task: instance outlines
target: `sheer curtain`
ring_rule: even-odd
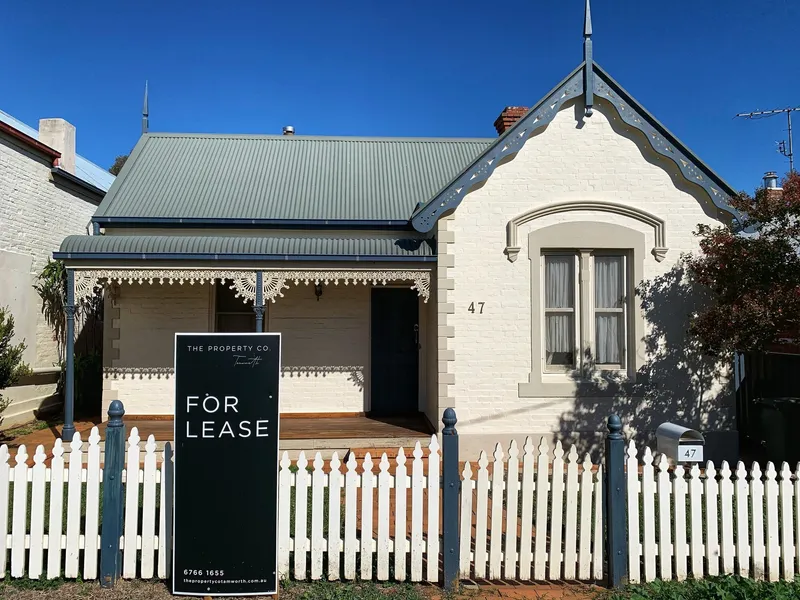
[[[596,362],[600,364],[622,364],[623,359],[624,277],[624,258],[620,256],[596,256],[594,260],[595,272],[595,317],[596,325],[595,346]]]
[[[563,255],[545,255],[545,337],[546,359],[548,365],[574,365],[574,328],[575,318],[574,301],[575,297],[574,278],[575,256]]]

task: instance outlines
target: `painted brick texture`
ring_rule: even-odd
[[[284,295],[268,305],[265,320],[266,330],[282,333],[282,350],[281,413],[309,413],[362,412],[369,409],[370,327],[370,286],[330,285],[325,287],[321,299],[317,300],[312,286],[301,285],[284,290]],[[210,331],[213,327],[211,286],[121,284],[112,303],[107,303],[106,317],[108,321],[104,365],[109,369],[104,382],[104,406],[114,399],[122,400],[129,414],[172,414],[174,402],[174,380],[172,375],[153,373],[153,369],[169,369],[173,366],[174,334],[179,331],[194,332]],[[424,350],[421,355],[420,398],[421,409],[425,409],[430,363]],[[420,340],[435,339],[427,334],[426,318],[421,318]],[[430,311],[430,306],[420,302],[420,311]],[[122,373],[121,369],[135,371]],[[435,408],[431,415],[435,419]]]
[[[346,285],[325,285],[321,298],[317,301],[313,286],[300,285],[284,291],[285,296],[268,306],[268,331],[280,332],[282,336],[282,362],[284,371],[281,382],[281,412],[319,413],[338,412],[362,412],[366,410],[369,385],[365,380],[370,360],[370,287]]]
[[[85,234],[87,225],[96,208],[94,204],[56,186],[51,179],[50,166],[45,160],[3,138],[0,142],[0,251],[8,251],[32,257],[32,271],[31,284],[54,251],[58,249],[64,237],[75,234]],[[35,340],[26,339],[28,346],[35,349],[35,356],[28,355],[34,366],[51,366],[57,362],[57,351],[51,330],[42,317],[38,295],[31,288],[29,296],[31,302],[37,303],[36,322],[30,324],[29,332],[35,329]]]
[[[625,416],[631,429],[646,429],[654,425],[636,417],[644,413],[680,419],[690,414],[686,406],[702,407],[691,414],[704,423],[731,422],[729,386],[724,372],[704,387],[690,368],[661,358],[685,345],[685,325],[674,307],[662,306],[674,321],[666,338],[658,341],[659,350],[639,358],[652,366],[652,385],[662,391],[646,398],[519,398],[518,383],[527,382],[531,371],[531,344],[541,340],[531,340],[531,293],[531,279],[526,236],[532,231],[560,222],[611,222],[646,234],[645,279],[651,279],[673,268],[681,253],[697,249],[693,232],[699,223],[714,224],[717,212],[703,191],[683,179],[674,165],[652,152],[641,134],[627,131],[612,108],[600,100],[592,117],[584,119],[581,102],[568,104],[547,127],[529,140],[515,158],[499,166],[484,186],[468,194],[454,214],[454,219],[438,229],[452,232],[453,243],[446,244],[444,253],[453,255],[454,265],[446,270],[456,285],[439,298],[440,350],[454,351],[454,360],[445,367],[454,383],[439,387],[457,409],[461,434],[596,432],[602,430],[602,420],[614,409]],[[507,222],[521,213],[555,202],[595,200],[626,204],[652,213],[666,222],[668,252],[664,261],[659,263],[648,251],[655,245],[653,227],[616,214],[581,212],[561,213],[521,225],[518,238],[521,249],[517,262],[510,262],[504,254]],[[482,314],[467,312],[470,303],[486,302]],[[453,303],[453,315],[442,303]]]

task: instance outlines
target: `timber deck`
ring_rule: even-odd
[[[434,432],[422,414],[398,417],[344,416],[282,416],[280,420],[280,445],[299,446],[306,442],[307,447],[300,449],[311,450],[323,447],[321,443],[346,449],[386,445],[391,440],[424,440]],[[152,434],[157,442],[174,441],[174,422],[171,418],[153,419],[141,419],[134,417],[123,418],[128,433],[136,426],[142,441]],[[24,444],[30,453],[39,445],[43,445],[46,451],[51,450],[62,429],[62,425],[54,425],[47,429],[40,430],[5,442],[12,449]],[[92,427],[98,426],[101,440],[105,440],[106,423],[101,423],[99,419],[76,422],[75,426],[83,441],[87,440]]]

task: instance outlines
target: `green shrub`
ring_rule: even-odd
[[[24,341],[16,345],[11,344],[14,333],[14,318],[7,308],[0,307],[0,391],[14,384],[22,377],[31,373],[30,369],[22,360],[23,354],[26,348]],[[6,399],[0,393],[0,412],[6,409],[10,401]]]
[[[656,581],[648,584],[627,586],[623,591],[609,592],[601,597],[605,600],[800,600],[800,580],[770,583],[734,576],[726,576],[697,580],[688,580],[683,582],[669,581]]]

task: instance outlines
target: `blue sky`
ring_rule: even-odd
[[[139,136],[143,84],[149,79],[152,131],[279,133],[283,125],[293,124],[299,134],[339,135],[494,137],[492,123],[504,105],[532,105],[581,61],[583,0],[509,2],[413,0],[388,1],[314,0],[279,2],[273,0],[101,2],[94,0],[67,3],[8,1],[0,10],[0,108],[35,127],[40,117],[64,117],[78,127],[78,152],[105,167],[132,148]],[[781,117],[754,122],[732,118],[738,112],[800,104],[799,0],[593,0],[595,59],[636,98],[735,188],[752,191],[766,170],[788,171],[788,162],[776,152],[775,141],[786,137],[786,121]],[[796,114],[797,159],[800,164],[800,113]]]

